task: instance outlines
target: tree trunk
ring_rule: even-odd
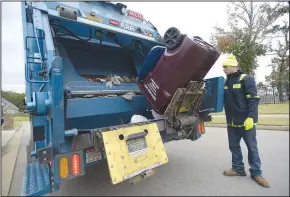
[[[279,100],[281,103],[283,100],[283,88],[281,83],[279,83],[277,88],[278,92]]]
[[[273,97],[274,105],[276,103],[275,100],[275,89],[274,88],[276,87],[272,87],[273,93]]]

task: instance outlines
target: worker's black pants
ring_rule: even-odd
[[[245,173],[245,170],[243,161],[243,157],[240,145],[241,138],[243,138],[248,150],[248,160],[250,167],[249,172],[250,170],[251,176],[261,176],[262,173],[261,168],[261,163],[258,150],[256,136],[256,127],[254,126],[251,130],[245,131],[245,127],[234,127],[228,126],[227,128],[228,132],[229,148],[232,154],[232,167],[236,172],[241,173]]]

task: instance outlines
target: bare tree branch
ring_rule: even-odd
[[[285,48],[289,47],[289,40],[288,35],[285,37],[283,24],[281,27],[274,24],[277,19],[287,13],[287,9],[284,4],[277,3],[277,4],[273,6],[267,2],[260,4],[256,4],[253,2],[231,2],[232,7],[228,6],[228,23],[230,30],[228,31],[223,31],[216,29],[216,32],[213,36],[214,42],[224,53],[233,53],[237,58],[243,70],[248,73],[253,73],[253,70],[258,66],[256,58],[262,55],[268,55],[276,58],[273,62],[273,65],[277,65],[283,59],[275,57],[283,56],[284,65],[288,60],[283,55],[289,52]],[[287,40],[288,43],[283,45],[279,44],[271,46],[272,40],[278,38],[283,38],[283,40]],[[242,27],[237,25],[239,21],[242,25]],[[265,52],[269,51],[269,53]]]
[[[266,53],[265,56],[268,56],[277,55],[277,53]]]
[[[246,18],[240,15],[236,15],[236,17],[240,19],[245,22],[245,24],[249,27],[247,28],[251,28],[251,27],[250,23],[246,20]]]
[[[238,4],[237,4],[233,2],[232,3],[232,4],[240,8],[245,11],[246,11],[243,7]]]
[[[249,18],[250,21],[251,19],[251,17],[250,13],[249,13],[247,8],[244,2],[243,1],[239,1],[242,3],[243,7],[243,8],[246,12]],[[251,5],[253,2],[250,2]]]

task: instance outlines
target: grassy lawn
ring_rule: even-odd
[[[285,103],[277,104],[260,104],[259,107],[259,114],[289,114],[289,102]],[[223,112],[218,113],[214,113],[211,115],[222,115],[224,114],[224,110]]]
[[[21,115],[23,116],[15,116],[14,119],[14,130],[16,128],[24,122],[29,121],[29,117],[25,115]]]
[[[289,119],[287,118],[279,118],[265,117],[261,117],[260,116],[258,125],[273,126],[289,126]],[[226,119],[222,117],[213,117],[212,120],[213,121],[205,124],[226,124]]]
[[[264,104],[259,106],[259,113],[264,114],[289,114],[289,103],[287,102],[288,103],[276,104]]]

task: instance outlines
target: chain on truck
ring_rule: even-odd
[[[155,174],[157,168],[169,163],[164,144],[174,140],[197,140],[205,133],[204,122],[211,119],[210,113],[222,111],[223,78],[219,77],[203,80],[203,76],[214,63],[220,54],[200,39],[190,39],[174,28],[170,28],[162,38],[156,27],[141,14],[120,3],[100,2],[22,2],[22,18],[25,60],[26,98],[25,99],[26,112],[30,117],[31,138],[27,147],[27,161],[25,174],[23,180],[22,195],[27,196],[48,194],[59,190],[62,182],[85,175],[88,166],[106,163],[112,184],[117,184],[127,180],[133,183]],[[183,50],[195,50],[196,57],[188,62],[176,59],[168,60]],[[172,83],[161,74],[166,72],[170,78],[184,76]],[[203,69],[191,70],[187,66],[204,65]],[[144,119],[141,121],[131,121],[138,116]],[[165,65],[171,68],[164,71]]]

